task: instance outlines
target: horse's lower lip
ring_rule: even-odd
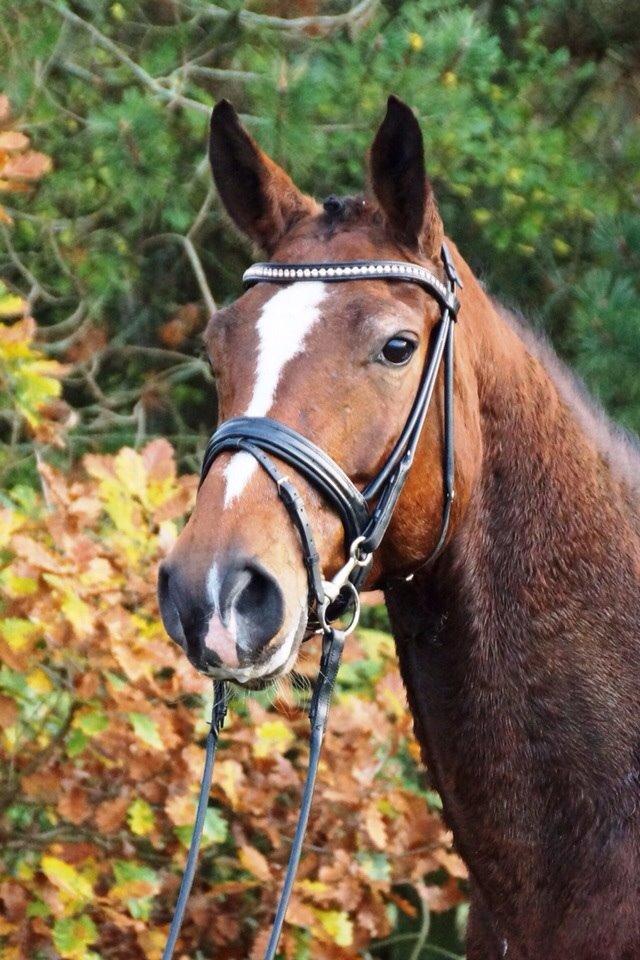
[[[210,678],[217,680],[223,680],[249,690],[261,690],[277,677],[284,676],[286,671],[282,669],[275,670],[267,674],[251,678],[244,679],[220,669],[201,669],[198,671]]]

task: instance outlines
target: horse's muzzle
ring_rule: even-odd
[[[284,622],[284,600],[281,588],[274,577],[255,559],[235,557],[216,569],[215,586],[212,590],[211,578],[201,585],[187,583],[180,570],[167,561],[160,566],[158,582],[158,595],[161,614],[167,632],[185,651],[196,668],[208,673],[220,669],[231,674],[239,668],[256,667],[269,661],[273,652],[268,646],[278,635]]]

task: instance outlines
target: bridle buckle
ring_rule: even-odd
[[[323,580],[323,587],[328,603],[334,602],[340,595],[343,589],[349,580],[352,573],[358,567],[363,568],[367,567],[371,561],[372,553],[360,552],[360,545],[364,542],[365,538],[362,534],[354,540],[350,547],[349,554],[349,558],[330,581]]]

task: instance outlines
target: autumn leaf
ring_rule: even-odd
[[[96,825],[102,833],[109,834],[118,830],[124,822],[129,802],[127,796],[123,795],[110,800],[105,801],[97,808],[95,816]]]
[[[41,632],[40,627],[27,619],[11,617],[0,620],[0,635],[12,650],[18,652],[31,645]]]
[[[282,754],[292,745],[294,738],[291,731],[282,720],[276,719],[263,722],[256,728],[253,749],[254,755],[259,758],[267,757],[275,753]]]
[[[109,897],[124,901],[131,915],[136,919],[148,920],[151,909],[153,897],[159,892],[161,884],[157,872],[147,865],[132,861],[116,860],[113,865],[113,870],[116,883],[110,888]]]
[[[54,688],[53,681],[42,668],[38,667],[29,672],[26,676],[26,686],[32,691],[37,694],[44,695],[52,692]]]
[[[364,816],[364,822],[368,835],[379,850],[386,850],[388,843],[387,829],[382,815],[377,805],[373,803],[367,806]]]
[[[170,797],[165,804],[165,810],[168,816],[173,823],[178,826],[186,826],[192,824],[194,819],[196,803],[194,795],[190,793],[183,793]]]
[[[66,593],[60,605],[60,609],[73,628],[77,636],[81,637],[90,633],[93,627],[95,613],[87,603],[69,589]]]
[[[32,430],[44,422],[43,410],[49,402],[59,397],[62,389],[60,379],[65,369],[56,361],[48,359],[34,346],[35,323],[32,317],[24,316],[19,322],[9,325],[0,322],[0,390],[4,395],[4,404],[9,404]],[[24,314],[27,306],[22,299],[9,291],[0,280],[0,320]]]
[[[58,802],[57,807],[58,811],[63,818],[73,824],[79,825],[85,821],[91,816],[92,810],[86,791],[78,785],[74,785],[71,789],[63,792]]]
[[[158,513],[172,503],[178,529],[188,511],[188,496],[175,505],[180,487],[173,450],[164,440],[122,457],[91,455],[85,467],[69,472],[44,470],[42,478],[52,509],[38,492],[26,495],[18,508],[0,506],[0,644],[1,759],[16,770],[18,793],[13,809],[21,812],[11,827],[17,840],[29,846],[40,831],[68,831],[63,842],[46,850],[41,865],[32,852],[17,860],[9,881],[20,883],[29,896],[24,921],[28,935],[65,960],[94,958],[96,949],[86,916],[101,933],[100,948],[106,957],[102,931],[117,925],[124,955],[160,960],[165,929],[165,901],[171,901],[192,832],[206,726],[200,702],[210,689],[163,633],[156,604],[153,565],[161,558]],[[361,643],[357,636],[346,654],[350,664],[372,659],[369,670],[350,673],[361,687],[354,694],[347,671],[333,708],[331,726],[342,735],[327,737],[310,830],[306,871],[296,884],[283,940],[283,955],[298,960],[303,949],[326,960],[356,960],[361,945],[389,933],[388,908],[413,909],[393,888],[399,883],[419,885],[438,869],[438,880],[421,890],[437,910],[460,902],[461,861],[451,852],[451,838],[419,795],[420,783],[410,762],[411,724],[399,707],[402,688],[388,640],[374,632]],[[194,957],[207,935],[220,956],[230,955],[240,941],[250,956],[252,933],[238,907],[238,897],[252,896],[251,919],[262,929],[273,907],[268,895],[286,857],[306,767],[306,750],[291,750],[307,727],[278,714],[276,707],[250,699],[239,702],[225,727],[204,827],[203,847],[216,850],[197,880],[182,950]],[[4,348],[15,357],[30,349],[24,330],[9,328]],[[402,750],[402,767],[393,755],[381,765],[376,745]],[[26,772],[43,749],[47,750],[45,768]],[[349,827],[335,834],[336,810]]]
[[[346,912],[334,910],[326,911],[316,909],[314,912],[323,929],[328,936],[337,946],[344,947],[349,947],[353,942],[353,924]]]
[[[52,169],[51,158],[44,154],[36,151],[28,151],[11,157],[5,162],[0,171],[2,178],[6,180],[35,181],[41,178]]]
[[[21,779],[21,785],[23,793],[28,798],[42,802],[55,802],[60,784],[60,780],[59,775],[52,771],[40,770],[31,773],[23,775]]]
[[[82,876],[73,866],[54,856],[46,855],[42,857],[41,866],[42,871],[53,884],[75,901],[82,901],[89,900],[92,895],[92,886],[88,879]]]
[[[216,784],[227,796],[233,808],[237,807],[239,800],[239,789],[244,779],[244,773],[242,765],[238,761],[231,759],[219,761],[216,770]]]
[[[271,871],[267,861],[263,854],[254,847],[248,845],[244,845],[239,848],[238,857],[239,861],[242,867],[258,879],[267,883],[271,878]]]
[[[127,815],[128,824],[132,833],[139,836],[145,836],[152,832],[155,826],[155,817],[152,807],[144,800],[138,797],[128,806]]]
[[[23,316],[27,308],[27,302],[20,296],[6,292],[2,293],[2,287],[0,287],[0,319],[8,319]]]
[[[0,132],[0,150],[10,152],[24,150],[29,144],[29,140],[26,135],[18,131],[10,131]]]
[[[10,726],[17,718],[19,714],[18,706],[12,698],[0,694],[0,726],[5,727]]]
[[[157,723],[154,719],[145,714],[137,712],[131,712],[128,716],[136,736],[143,744],[155,750],[160,750],[164,749],[164,744],[160,735]]]

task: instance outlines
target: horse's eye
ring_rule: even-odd
[[[395,365],[404,365],[409,361],[417,346],[415,342],[403,336],[393,336],[385,345],[382,351],[381,356],[387,363]]]

